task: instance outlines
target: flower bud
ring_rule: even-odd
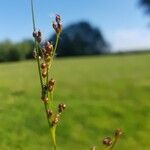
[[[56,81],[53,79],[51,79],[48,84],[53,86],[54,85]]]
[[[54,29],[56,32],[57,26],[57,25],[54,21],[52,25]]]
[[[116,137],[118,137],[122,135],[122,133],[121,129],[116,129],[114,135]]]
[[[47,72],[44,70],[42,73],[42,77],[45,78],[47,76]]]
[[[48,108],[47,113],[47,114],[50,118],[51,117],[53,113],[51,109],[50,111]]]
[[[59,34],[62,30],[62,23],[61,25],[59,21],[56,25],[55,21],[53,24],[53,27],[56,33]]]
[[[58,107],[58,112],[60,113],[64,111],[66,107],[66,105],[64,104],[59,104]]]
[[[61,20],[60,15],[56,15],[55,19],[57,23],[60,23]]]
[[[60,118],[56,117],[52,120],[52,126],[56,125],[58,123],[59,119]]]
[[[42,98],[42,100],[44,103],[48,103],[48,98]]]
[[[33,37],[35,38],[39,35],[38,34],[35,30],[33,33]]]
[[[44,63],[42,63],[41,66],[42,69],[45,69],[46,68],[46,64]]]
[[[112,139],[109,137],[105,137],[103,140],[103,144],[107,146],[113,145],[112,144]]]
[[[45,50],[47,54],[51,55],[52,51],[53,51],[53,47],[52,43],[51,43],[47,41],[44,46]]]
[[[38,43],[40,43],[42,40],[41,35],[42,37],[42,34],[39,30],[38,32],[34,31],[33,34],[33,36]]]
[[[50,92],[53,91],[55,83],[55,81],[56,80],[52,79],[48,82],[48,89]]]
[[[42,35],[41,31],[39,30],[37,33],[38,37],[41,37]]]

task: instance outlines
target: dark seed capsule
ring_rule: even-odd
[[[48,86],[48,91],[51,92],[53,91],[54,87],[52,86]]]
[[[52,122],[52,126],[53,126],[57,124],[59,120],[57,117],[55,117]]]
[[[53,46],[52,43],[46,42],[45,44],[45,48],[47,54],[48,52],[49,56],[53,50]]]
[[[58,107],[58,112],[60,113],[65,110],[66,106],[65,104],[59,104]]]
[[[58,24],[61,20],[60,15],[56,15],[56,18],[55,19]]]
[[[42,98],[42,100],[44,103],[48,103],[48,98]]]
[[[50,118],[51,117],[53,113],[51,109],[50,111],[48,108],[47,113],[47,114]]]
[[[46,64],[44,63],[42,63],[41,66],[42,69],[45,69],[46,68]]]
[[[42,76],[44,79],[47,75],[47,72],[45,71],[43,73],[42,71]]]
[[[55,80],[53,79],[51,79],[48,84],[51,86],[53,86],[55,84]]]
[[[38,35],[36,31],[33,32],[33,36],[35,39]]]
[[[42,35],[41,31],[38,31],[37,35],[38,33],[38,37],[41,37]]]
[[[113,145],[112,144],[112,139],[109,137],[107,137],[103,139],[103,144],[107,146]]]
[[[57,29],[57,25],[54,21],[52,25],[54,29],[55,31]]]
[[[55,81],[56,80],[52,79],[48,82],[48,89],[50,92],[53,91],[55,83]]]
[[[118,137],[122,135],[122,133],[121,129],[116,129],[114,134],[116,138],[117,137]]]

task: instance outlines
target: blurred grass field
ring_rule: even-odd
[[[150,53],[147,54],[116,56],[88,57],[60,59],[57,59],[53,68],[53,72],[52,76],[56,79],[57,83],[54,98],[57,104],[61,102],[67,103],[67,108],[63,115],[57,131],[58,150],[89,150],[91,146],[98,145],[99,149],[103,150],[101,142],[102,138],[113,134],[113,130],[120,127],[124,132],[121,139],[117,145],[116,150],[150,150],[150,65]],[[45,114],[44,113],[44,106],[40,100],[39,83],[36,62],[30,61],[25,62],[0,64],[0,150],[52,150],[49,140],[48,127]]]

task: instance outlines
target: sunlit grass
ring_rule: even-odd
[[[99,143],[100,146],[103,137],[111,135],[114,129],[119,127],[123,129],[124,133],[122,138],[118,144],[115,150],[148,150],[150,146],[149,142],[150,136],[150,87],[150,71],[149,67],[150,61],[150,54],[141,54],[141,55],[94,57],[73,58],[61,59],[57,59],[53,68],[55,78],[57,82],[56,85],[55,97],[56,103],[61,101],[67,103],[67,108],[63,116],[62,121],[58,126],[58,150],[87,150],[92,146]],[[44,114],[44,109],[39,98],[41,93],[38,93],[40,87],[38,79],[36,62],[29,61],[28,62],[1,64],[0,67],[0,145],[0,149],[5,150],[47,150],[51,149],[51,145],[49,143],[49,135],[47,135],[48,126]]]

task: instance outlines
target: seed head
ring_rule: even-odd
[[[122,135],[122,133],[121,129],[116,129],[114,135],[116,137],[118,137]]]
[[[47,98],[42,98],[42,100],[44,103],[48,103],[48,98],[46,97]]]
[[[48,73],[44,70],[42,73],[42,77],[45,78],[46,78],[47,74]]]
[[[58,112],[60,113],[64,111],[66,107],[66,105],[61,103],[61,104],[58,105]]]
[[[41,31],[36,32],[35,30],[33,33],[33,36],[38,43],[40,43],[42,39],[41,37],[42,35]]]
[[[53,51],[53,47],[52,43],[51,43],[47,41],[44,46],[45,49],[45,53],[49,55],[51,55]]]
[[[50,117],[51,117],[53,113],[52,110],[48,109],[47,111],[47,115]]]
[[[54,90],[55,81],[56,80],[52,79],[48,82],[48,89],[50,92]]]
[[[45,56],[45,61],[48,65],[49,62],[50,64],[51,58],[47,56],[46,58]]]
[[[54,29],[55,31],[57,29],[57,25],[54,21],[52,25]]]
[[[60,23],[61,20],[60,15],[57,14],[55,18],[56,22],[59,23]]]
[[[33,32],[33,36],[35,39],[38,35],[36,31]]]
[[[103,140],[103,144],[107,146],[113,145],[112,144],[112,139],[109,137],[105,137]]]
[[[53,25],[52,25],[54,29],[57,34],[61,33],[62,29],[62,24],[60,22],[61,20],[60,15],[56,15],[55,21],[57,22],[53,22]]]
[[[56,125],[58,123],[59,119],[60,118],[56,117],[52,120],[52,126]]]
[[[37,32],[38,36],[39,37],[43,36],[42,35],[41,31],[40,30]]]
[[[41,66],[42,69],[45,69],[46,68],[46,64],[44,63],[42,63]]]
[[[49,82],[49,85],[53,86],[54,85],[56,81],[53,79],[52,78]]]

